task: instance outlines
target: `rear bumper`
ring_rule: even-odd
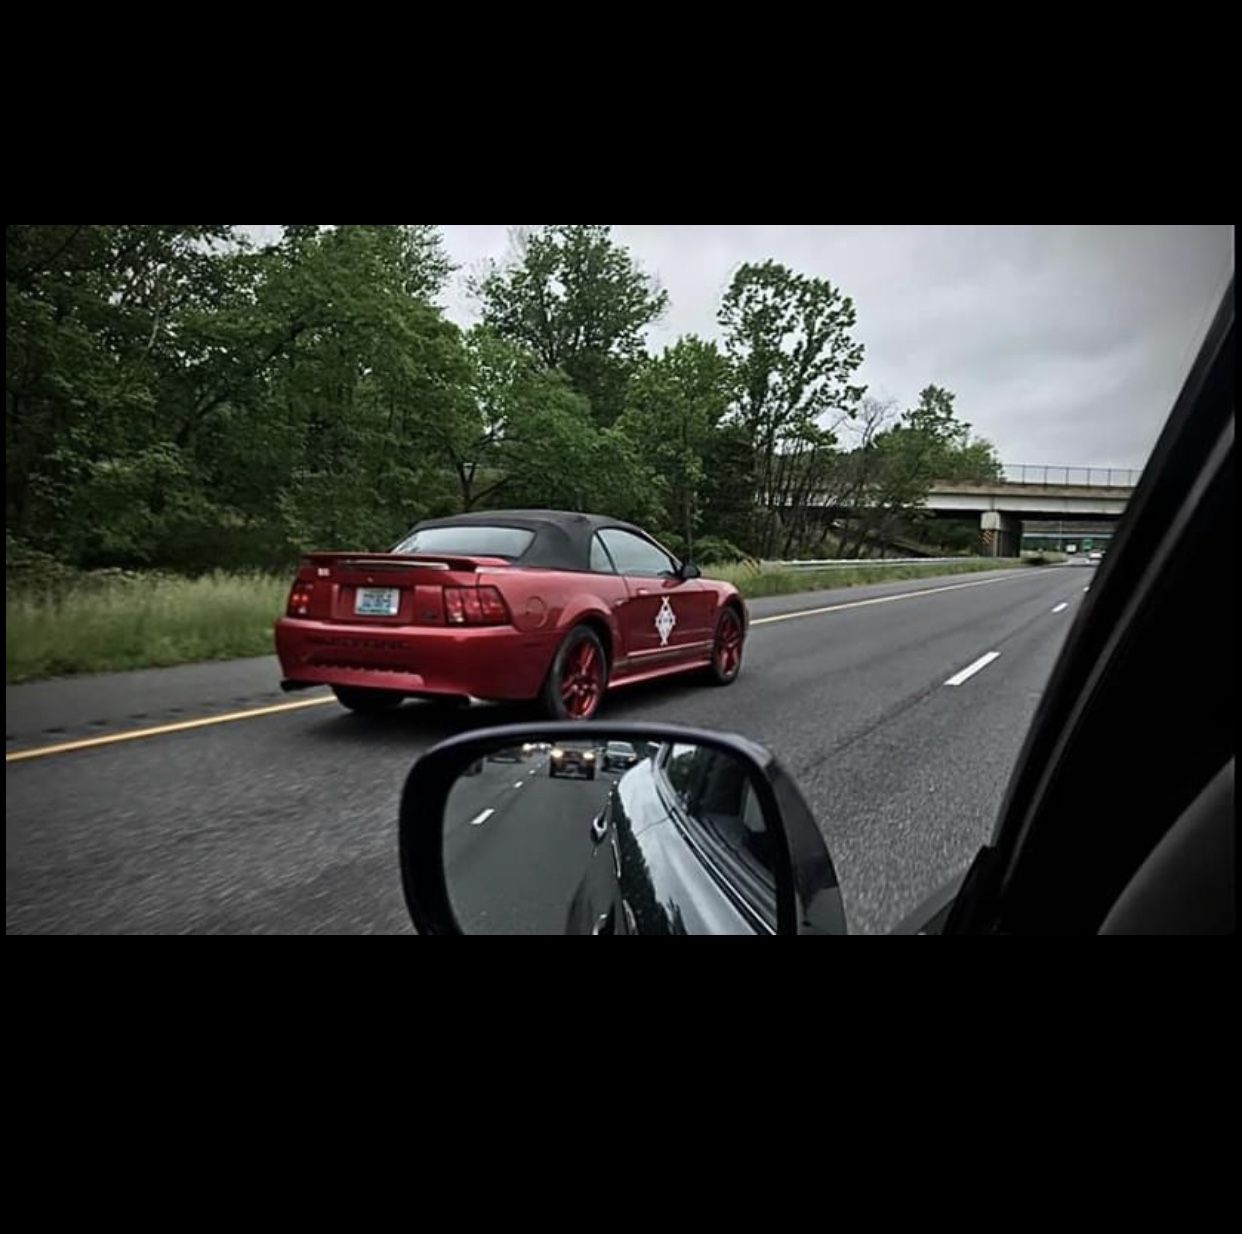
[[[282,689],[291,690],[323,684],[392,690],[412,694],[452,695],[501,700],[534,699],[542,686],[557,645],[556,633],[530,634],[507,627],[383,627],[335,623],[285,617],[275,623],[275,643],[283,674]]]

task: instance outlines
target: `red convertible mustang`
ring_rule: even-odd
[[[555,511],[486,511],[420,522],[390,554],[314,553],[305,556],[290,593],[286,616],[276,622],[276,645],[287,690],[329,684],[343,705],[358,712],[388,708],[408,697],[540,701],[547,715],[560,719],[591,719],[607,689],[694,669],[721,686],[734,681],[740,669],[748,617],[742,597],[730,583],[702,579],[696,566],[678,561],[638,527],[601,516]]]

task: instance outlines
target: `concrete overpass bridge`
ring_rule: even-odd
[[[1044,541],[1037,546],[1063,548],[1088,535],[1094,543],[1111,539],[1111,532],[1099,529],[1115,522],[1123,514],[1141,471],[1134,469],[1030,465],[1005,465],[1001,481],[983,484],[939,483],[931,487],[925,508],[941,517],[979,516],[984,552],[999,556],[1016,556],[1023,546],[1024,526],[1030,525],[1030,539]]]
[[[1122,516],[1141,472],[1137,469],[1050,465],[1004,464],[1002,480],[980,484],[943,482],[932,485],[924,508],[940,518],[978,517],[984,554],[1015,557],[1022,549],[1025,529],[1031,547],[1065,548],[1088,536],[1096,548],[1111,538],[1111,526]],[[814,503],[827,507],[830,502]]]

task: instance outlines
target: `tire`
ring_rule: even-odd
[[[386,711],[396,707],[404,700],[404,695],[396,692],[360,687],[332,686],[333,691],[338,701],[348,710],[361,714],[372,714]]]
[[[607,662],[601,642],[588,626],[578,626],[572,629],[556,653],[540,695],[541,709],[546,717],[556,720],[589,720],[596,714],[607,685]]]
[[[742,619],[736,608],[727,604],[719,612],[713,642],[711,663],[705,674],[708,681],[713,685],[724,686],[732,684],[740,673],[744,648],[744,629]]]

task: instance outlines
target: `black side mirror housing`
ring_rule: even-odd
[[[697,565],[690,561],[685,561],[680,564],[678,571],[678,577],[683,580],[691,580],[701,577],[701,570]]]
[[[401,797],[399,827],[401,878],[407,908],[419,934],[508,933],[725,933],[841,935],[847,930],[836,873],[819,827],[793,781],[769,751],[742,737],[681,726],[638,723],[549,722],[484,729],[450,738],[421,756],[410,771]],[[721,825],[729,811],[724,790],[744,783],[753,800],[750,838],[759,842],[766,886],[747,880],[744,862],[730,867],[728,846],[712,848],[713,837],[737,835]],[[674,788],[678,769],[664,761],[690,752],[698,779],[697,806],[683,812]],[[488,759],[501,750],[524,752],[522,767]],[[580,840],[584,865],[573,865],[566,854]]]

